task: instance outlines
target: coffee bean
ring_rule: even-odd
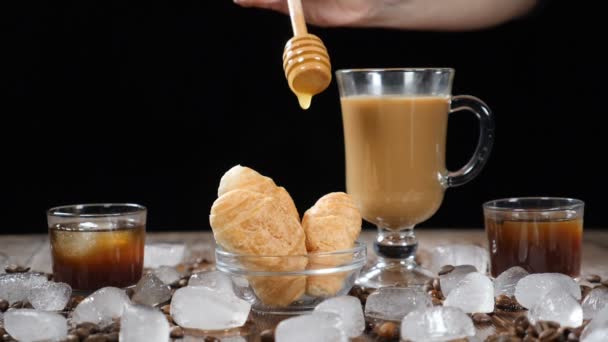
[[[601,277],[599,275],[595,274],[590,274],[592,275],[588,275],[586,278],[587,281],[593,283],[600,283],[601,281]]]
[[[132,298],[135,292],[136,291],[132,288],[127,288],[125,291],[125,292],[129,298]]]
[[[520,327],[524,329],[524,330],[528,328],[529,324],[529,322],[528,318],[524,315],[520,316],[519,316],[515,319],[514,324],[516,327]]]
[[[108,342],[108,340],[105,334],[95,334],[87,337],[83,342]]]
[[[33,309],[33,307],[31,303],[27,301],[26,301],[24,302],[23,303],[22,308]]]
[[[211,336],[207,336],[206,338],[205,336],[204,342],[221,342],[221,340],[215,337]]]
[[[488,315],[484,313],[476,313],[472,315],[472,320],[476,323],[488,323],[492,321],[492,318]]]
[[[560,328],[560,324],[558,322],[552,321],[543,321],[548,328],[556,329],[556,330]]]
[[[526,330],[526,334],[527,336],[536,337],[534,338],[538,337],[539,333],[537,329],[532,325],[530,325]]]
[[[92,333],[86,328],[81,327],[76,329],[72,332],[76,335],[81,339],[85,339]]]
[[[560,335],[557,330],[556,330],[552,328],[549,328],[545,330],[539,335],[539,338],[541,342],[550,341],[555,341],[559,339]]]
[[[64,340],[62,341],[65,342],[78,342],[80,341],[79,337],[73,334],[68,334]]]
[[[601,284],[604,286],[608,287],[608,279],[606,279],[602,281]]]
[[[90,322],[85,322],[77,324],[76,328],[86,329],[88,331],[88,335],[96,333],[100,331],[99,327],[95,324]]]
[[[10,308],[19,309],[19,308],[23,308],[24,303],[21,301],[15,301],[17,302],[13,302],[10,306]]]
[[[260,342],[274,342],[275,340],[274,335],[274,331],[270,329],[268,329],[263,331],[262,331],[260,335]]]
[[[170,332],[170,336],[173,338],[182,338],[184,335],[183,329],[182,328],[178,326],[175,326],[171,328]]]
[[[165,316],[167,320],[170,324],[174,324],[174,322],[172,316],[168,314],[165,315]]]
[[[443,294],[441,292],[434,289],[428,292],[428,293],[432,298],[443,299],[444,299]]]
[[[522,327],[518,326],[516,327],[515,328],[515,334],[520,337],[524,337],[526,335],[526,331]]]
[[[455,269],[455,267],[451,265],[446,265],[442,266],[438,273],[439,276],[447,274],[451,272]]]
[[[180,279],[178,282],[178,287],[184,287],[188,285],[188,279]]]
[[[7,342],[11,342],[16,341],[16,340],[12,338],[9,334],[5,334],[1,336],[2,340],[2,341]]]
[[[5,312],[10,306],[9,302],[8,301],[4,299],[0,299],[0,312]]]
[[[29,271],[30,269],[30,267],[26,267],[20,266],[13,264],[11,264],[5,268],[5,272],[10,274],[11,273],[24,273]]]
[[[396,324],[392,322],[385,322],[381,324],[376,326],[374,330],[375,334],[379,336],[380,337],[387,339],[393,339],[396,335],[398,330]]]
[[[495,303],[496,308],[500,309],[504,311],[518,311],[523,310],[523,306],[522,308],[517,301],[503,294],[504,295],[500,295],[496,298]]]
[[[433,297],[432,299],[432,303],[434,306],[438,306],[443,304],[443,301],[440,299]]]
[[[428,279],[423,286],[423,291],[427,292],[433,290],[433,281],[432,279]]]
[[[118,332],[111,332],[113,333],[105,334],[105,336],[107,341],[110,342],[118,342],[119,340],[119,336]]]
[[[167,315],[170,314],[170,310],[171,308],[170,304],[168,304],[163,306],[162,305],[161,310],[162,312]]]
[[[434,289],[438,291],[441,291],[440,281],[439,278],[434,278],[432,284]]]
[[[591,292],[592,288],[588,286],[584,285],[582,285],[580,286],[582,299],[583,299]]]
[[[0,336],[1,336],[7,333],[5,329],[1,326],[0,327]]]
[[[539,340],[529,335],[527,335],[523,338],[522,342],[536,342]]]

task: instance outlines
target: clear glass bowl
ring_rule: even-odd
[[[353,248],[349,249],[329,252],[312,253],[305,255],[283,256],[264,256],[235,254],[216,246],[216,265],[217,269],[229,275],[232,281],[234,291],[237,296],[251,303],[254,311],[277,314],[296,314],[310,311],[324,299],[337,296],[345,295],[350,291],[362,268],[366,262],[366,248],[364,243],[356,242]]]

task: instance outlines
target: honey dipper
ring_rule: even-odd
[[[308,109],[313,96],[320,93],[329,86],[331,79],[331,66],[329,56],[326,48],[320,38],[312,34],[308,33],[303,12],[301,0],[288,0],[288,4],[292,28],[294,35],[286,44],[283,56],[283,65],[286,77],[290,88],[297,97],[300,105],[304,109]]]

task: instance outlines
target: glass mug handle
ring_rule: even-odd
[[[474,113],[479,120],[480,126],[478,143],[474,153],[470,160],[460,169],[453,172],[449,170],[447,178],[447,187],[454,187],[462,185],[470,181],[478,175],[486,163],[492,148],[494,140],[494,117],[489,107],[481,100],[473,96],[465,95],[453,96],[451,100],[451,105],[450,114],[462,111],[469,111]]]

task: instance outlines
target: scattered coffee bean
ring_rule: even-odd
[[[476,313],[472,315],[472,320],[476,323],[488,323],[492,321],[492,319],[488,314],[482,313]]]
[[[171,328],[170,332],[170,336],[173,338],[182,338],[184,335],[183,329],[182,328],[178,326],[175,326]]]
[[[73,333],[79,337],[80,339],[84,339],[88,337],[91,333],[87,328],[82,328],[82,327],[74,330]]]
[[[447,274],[451,272],[455,269],[455,267],[451,265],[446,265],[442,266],[438,273],[438,275],[443,275]]]
[[[440,281],[439,278],[434,278],[432,284],[434,289],[438,291],[441,291]]]
[[[64,340],[62,341],[65,342],[79,342],[80,340],[80,339],[77,335],[73,334],[68,334]]]
[[[527,335],[523,338],[522,342],[538,342],[538,339],[529,335]]]
[[[526,333],[525,329],[519,326],[518,326],[514,328],[515,335],[516,335],[523,338],[526,334]]]
[[[10,274],[11,273],[24,273],[29,271],[30,269],[30,267],[25,267],[12,264],[5,268],[5,272]]]
[[[392,339],[396,336],[398,331],[397,326],[395,323],[391,322],[383,322],[375,327],[374,332],[374,333],[380,337],[388,339]]]
[[[12,338],[9,334],[5,334],[1,336],[2,340],[2,341],[7,342],[11,342],[16,341],[16,340]]]
[[[432,299],[432,303],[434,306],[438,306],[443,304],[443,301],[440,299],[433,297]]]
[[[132,297],[134,294],[135,290],[132,288],[127,288],[125,291],[125,292],[129,298],[133,298]]]
[[[553,329],[554,328],[550,328],[548,329],[543,331],[539,336],[540,341],[544,342],[547,341],[553,341],[557,340],[560,336],[560,335],[557,330]]]
[[[524,315],[520,315],[522,316],[518,316],[514,321],[514,325],[517,327],[520,327],[524,329],[524,330],[528,328],[530,324],[528,318]]]
[[[599,275],[595,274],[591,274],[586,277],[586,280],[591,283],[600,283],[601,281],[601,277]]]
[[[534,326],[532,325],[530,325],[526,330],[526,335],[529,336],[537,338],[538,336],[538,332]]]
[[[167,320],[170,324],[174,325],[174,322],[172,316],[169,314],[165,314],[165,316]]]
[[[507,333],[508,334],[502,333],[500,334],[491,336],[487,338],[486,338],[485,342],[521,342],[521,339],[515,336],[512,336]]]
[[[23,302],[22,308],[33,309],[33,308],[32,304],[28,301],[24,301],[26,302]]]
[[[96,324],[88,322],[84,322],[77,325],[76,328],[86,329],[89,335],[92,334],[96,333],[100,331],[98,326]]]
[[[274,332],[272,329],[268,329],[263,331],[262,331],[260,335],[260,342],[273,342],[275,341],[274,336]]]
[[[5,312],[10,306],[9,302],[8,301],[4,299],[0,299],[0,312]]]
[[[423,291],[427,292],[433,290],[433,281],[432,279],[428,279],[423,286]]]
[[[579,337],[575,334],[576,333],[570,332],[567,337],[567,341],[575,342],[579,341]]]
[[[581,292],[582,299],[583,299],[591,292],[592,288],[588,286],[584,285],[582,285],[580,286]]]
[[[108,342],[108,339],[107,339],[105,334],[94,334],[89,336],[82,342]]]
[[[497,308],[504,311],[519,311],[525,309],[519,305],[516,300],[510,297],[503,294],[497,297],[495,303],[496,308]]]
[[[119,336],[118,332],[111,332],[113,333],[105,334],[106,341],[107,340],[109,342],[118,342],[119,340]]]
[[[211,336],[207,336],[206,338],[205,336],[204,342],[221,342],[221,340],[215,337]]]
[[[184,287],[188,285],[188,279],[180,279],[178,282],[178,287]]]
[[[7,333],[3,327],[1,325],[0,327],[0,336],[1,336]]]
[[[608,279],[606,279],[602,281],[601,284],[604,286],[608,287]]]
[[[13,302],[10,306],[10,308],[19,309],[19,308],[23,308],[24,303],[21,301],[15,301],[17,302]]]
[[[167,315],[170,314],[170,310],[171,308],[170,304],[168,304],[163,306],[162,305],[161,310],[162,312]]]

